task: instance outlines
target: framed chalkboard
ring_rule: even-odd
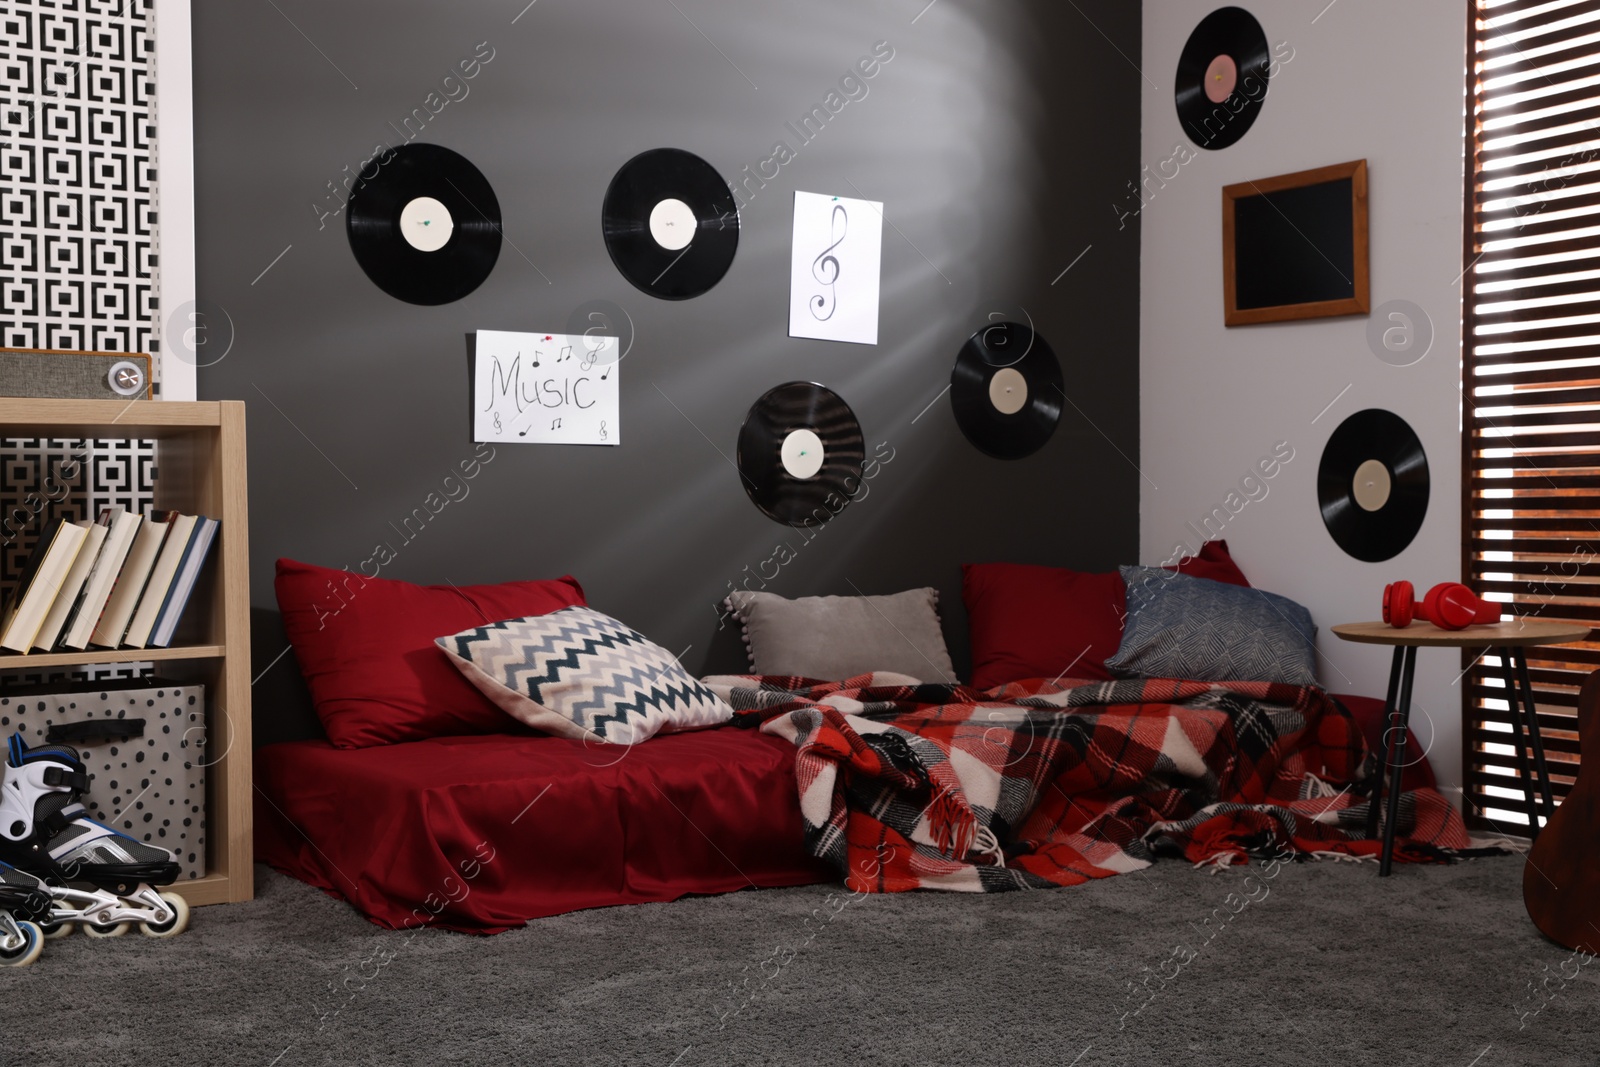
[[[1226,186],[1223,190],[1223,238],[1225,322],[1228,326],[1367,313],[1370,309],[1368,254],[1367,161],[1356,161]]]

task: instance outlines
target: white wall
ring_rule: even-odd
[[[185,350],[173,345],[168,327],[174,315],[187,322],[196,293],[194,223],[192,48],[189,0],[157,0],[154,16],[157,77],[155,100],[157,133],[159,290],[158,311],[161,394],[163,400],[194,400],[196,396],[195,350]]]
[[[1390,654],[1386,647],[1347,645],[1327,631],[1335,623],[1378,618],[1383,583],[1405,577],[1422,589],[1460,575],[1459,339],[1465,6],[1460,0],[1334,0],[1333,4],[1256,0],[1247,6],[1285,57],[1255,124],[1237,144],[1215,152],[1196,149],[1181,129],[1171,95],[1177,59],[1192,28],[1218,4],[1211,0],[1151,0],[1144,5],[1142,159],[1153,175],[1181,144],[1194,154],[1163,187],[1151,182],[1141,213],[1141,465],[1145,474],[1141,514],[1141,556],[1149,564],[1167,559],[1176,543],[1197,541],[1186,525],[1209,513],[1277,442],[1288,441],[1295,456],[1269,484],[1269,494],[1234,515],[1223,534],[1251,582],[1306,604],[1319,626],[1320,676],[1331,691],[1383,696]],[[1225,329],[1222,308],[1220,188],[1231,183],[1357,159],[1369,161],[1372,307],[1401,298],[1424,308],[1436,329],[1430,353],[1411,367],[1388,366],[1368,349],[1366,316]],[[1315,482],[1322,446],[1344,417],[1367,407],[1389,408],[1405,418],[1424,441],[1433,491],[1422,531],[1400,556],[1379,565],[1359,562],[1336,547],[1319,518]],[[1425,650],[1419,655],[1413,722],[1448,795],[1460,802],[1462,718],[1457,654]]]

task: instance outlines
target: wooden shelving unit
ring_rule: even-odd
[[[0,398],[0,437],[113,438],[152,439],[157,442],[155,506],[219,519],[218,538],[171,648],[18,655],[0,655],[0,672],[126,662],[160,662],[162,675],[207,687],[207,874],[171,887],[193,905],[249,900],[253,895],[252,842],[252,763],[245,406],[241,401],[199,402],[64,400]]]

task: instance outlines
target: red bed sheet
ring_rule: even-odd
[[[803,843],[792,744],[751,730],[727,727],[655,737],[637,746],[606,746],[559,738],[494,735],[442,738],[359,749],[337,749],[322,740],[266,745],[255,754],[255,858],[347,901],[381,926],[403,928],[423,923],[473,933],[498,933],[534,918],[599,906],[671,900],[682,896],[837,880],[837,873],[807,853]]]

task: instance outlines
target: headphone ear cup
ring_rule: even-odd
[[[1464,584],[1447,582],[1436,585],[1425,596],[1422,615],[1441,629],[1459,630],[1474,622],[1478,612],[1479,599]]]
[[[1493,602],[1478,598],[1476,610],[1473,622],[1479,624],[1498,624],[1501,618],[1502,606],[1499,602]]]
[[[1414,589],[1411,582],[1402,580],[1385,586],[1383,601],[1383,620],[1396,628],[1404,628],[1409,626],[1414,616]]]

